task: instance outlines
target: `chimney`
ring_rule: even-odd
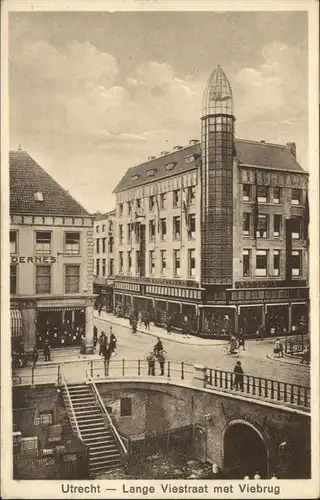
[[[173,150],[176,151],[183,149],[183,146],[179,145],[177,145],[173,147]]]
[[[292,142],[288,142],[286,145],[287,148],[293,157],[296,158],[296,143]]]
[[[161,156],[165,156],[165,155],[169,154],[169,151],[161,151]]]
[[[259,141],[262,143],[263,143],[267,142],[264,140]]]
[[[148,160],[152,160],[156,159],[156,156],[148,156]]]
[[[198,141],[200,140],[198,140],[193,139],[189,141],[189,145],[194,145],[200,142]]]

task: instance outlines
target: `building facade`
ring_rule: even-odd
[[[95,307],[104,309],[108,312],[112,312],[113,308],[114,278],[114,264],[115,246],[114,237],[115,226],[114,222],[115,218],[115,211],[111,211],[104,214],[97,215],[94,222],[94,292],[97,296]]]
[[[46,172],[23,150],[10,151],[10,295],[11,334],[13,345],[23,340],[25,351],[32,350],[34,345],[41,347],[46,339],[53,347],[76,345],[85,341],[88,350],[92,348],[93,336],[93,217],[82,207]]]
[[[231,85],[219,65],[209,78],[205,91],[201,124],[201,142],[193,139],[187,147],[175,146],[172,152],[164,151],[157,157],[150,157],[148,162],[129,169],[116,188],[115,239],[115,303],[120,305],[125,316],[133,308],[148,309],[157,324],[165,324],[169,317],[174,327],[181,328],[186,321],[192,332],[201,335],[219,335],[241,330],[250,335],[283,333],[308,330],[308,175],[297,162],[295,143],[281,145],[235,138],[235,120]]]

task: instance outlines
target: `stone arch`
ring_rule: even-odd
[[[223,469],[228,472],[229,468],[232,475],[232,458],[234,463],[239,463],[239,468],[235,470],[235,474],[241,477],[233,477],[240,479],[247,475],[253,476],[257,470],[263,479],[269,478],[270,472],[269,456],[270,452],[268,444],[266,439],[262,432],[251,422],[243,419],[234,419],[227,424],[222,433],[222,459]],[[230,456],[233,450],[235,456]],[[232,438],[236,443],[230,441]],[[246,467],[249,472],[246,472]],[[238,451],[239,456],[236,455]]]

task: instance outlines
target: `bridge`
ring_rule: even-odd
[[[166,362],[164,374],[149,375],[148,364],[146,360],[112,359],[109,364],[99,359],[73,361],[17,370],[13,379],[14,400],[27,399],[29,407],[36,408],[40,411],[52,411],[58,422],[66,408],[74,433],[82,440],[87,440],[92,449],[91,465],[96,469],[110,463],[110,456],[106,455],[104,463],[97,459],[97,453],[109,453],[113,450],[112,459],[117,463],[125,452],[126,459],[135,455],[138,449],[141,456],[145,453],[147,440],[157,441],[158,437],[178,433],[177,439],[181,441],[181,432],[188,428],[190,443],[186,447],[199,461],[217,463],[227,478],[245,477],[244,469],[253,475],[256,467],[262,478],[271,477],[272,473],[284,478],[306,478],[310,476],[310,426],[310,388],[294,384],[244,374],[242,387],[235,388],[234,373],[182,362]],[[109,442],[105,449],[96,448],[100,431]],[[62,390],[63,404],[56,395]]]

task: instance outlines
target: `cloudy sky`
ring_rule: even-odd
[[[302,12],[238,13],[191,12],[53,13],[26,13],[10,13],[9,33],[10,81],[10,147],[16,149],[19,145],[28,152],[90,212],[111,210],[114,205],[113,190],[128,167],[146,161],[149,155],[157,155],[164,149],[169,150],[176,144],[186,145],[190,139],[199,139],[202,96],[207,79],[218,63],[224,69],[233,88],[237,137],[278,143],[297,142],[298,161],[308,169],[307,158],[307,14]]]

